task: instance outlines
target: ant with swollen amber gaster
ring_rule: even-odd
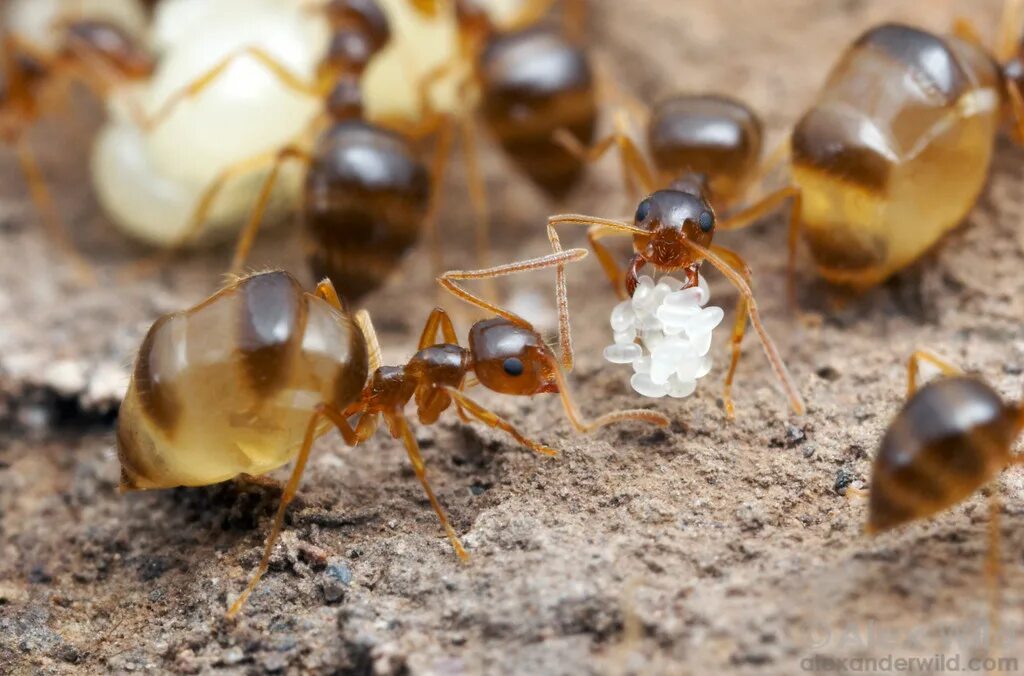
[[[712,243],[715,231],[743,228],[794,195],[793,191],[780,191],[719,220],[714,205],[724,208],[735,203],[758,172],[762,134],[761,125],[754,113],[738,102],[720,96],[679,96],[660,104],[651,112],[648,139],[657,172],[649,167],[638,147],[620,130],[591,149],[575,148],[576,154],[592,160],[616,143],[621,148],[626,173],[648,194],[639,204],[632,223],[578,214],[555,215],[548,219],[548,237],[555,252],[562,250],[557,226],[565,224],[586,225],[589,244],[621,300],[634,296],[640,270],[648,265],[663,272],[683,271],[685,287],[697,287],[701,263],[706,260],[720,270],[741,294],[733,331],[731,362],[726,376],[723,400],[728,417],[734,414],[731,390],[748,316],[795,413],[804,413],[804,403],[762,322],[750,285],[752,273],[738,253]],[[631,236],[634,254],[625,269],[602,240],[615,236]],[[558,267],[556,288],[561,333],[570,331],[564,267]],[[656,191],[657,184],[668,186]]]
[[[193,308],[157,319],[141,344],[118,420],[117,439],[122,491],[208,485],[243,475],[259,476],[295,460],[255,575],[228,611],[235,616],[265,572],[288,505],[296,493],[314,441],[334,425],[348,445],[355,446],[371,438],[382,417],[393,437],[402,441],[417,476],[458,556],[468,558],[427,480],[425,465],[403,409],[414,400],[420,423],[431,425],[451,406],[465,423],[472,419],[501,430],[538,454],[555,455],[557,451],[525,436],[514,426],[464,393],[473,383],[502,394],[528,396],[550,393],[559,395],[568,420],[581,434],[617,422],[638,421],[667,427],[668,419],[659,413],[640,409],[610,412],[590,422],[582,417],[568,389],[566,376],[549,346],[526,320],[497,307],[494,317],[476,322],[469,332],[468,347],[460,346],[451,319],[443,309],[435,308],[425,324],[417,352],[404,366],[383,366],[373,325],[366,310],[350,313],[327,278],[310,294],[286,272],[268,272],[239,278]],[[575,249],[526,262],[455,275],[494,276],[563,265],[584,258],[587,250]]]
[[[118,84],[147,78],[153,70],[153,60],[128,32],[111,21],[82,17],[60,19],[57,27],[57,48],[52,52],[36,46],[15,33],[0,31],[0,66],[4,80],[0,84],[0,142],[14,147],[32,198],[53,243],[65,253],[83,280],[93,279],[92,269],[76,252],[64,227],[42,173],[27,139],[27,131],[53,102],[56,86],[65,87],[73,81],[81,81],[103,97]]]

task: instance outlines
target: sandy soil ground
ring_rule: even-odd
[[[1024,252],[1021,245],[1023,151],[1001,142],[989,186],[967,221],[919,264],[872,293],[839,306],[809,271],[800,278],[803,304],[825,316],[820,327],[806,329],[785,312],[783,229],[778,218],[721,240],[749,255],[767,322],[810,406],[805,418],[790,417],[752,337],[740,371],[736,421],[724,420],[718,384],[728,339],[722,331],[713,349],[719,366],[693,399],[653,403],[675,421],[666,432],[627,426],[582,438],[573,435],[554,399],[486,398],[498,411],[564,452],[556,459],[538,458],[494,431],[461,425],[453,416],[419,434],[433,482],[473,557],[461,566],[441,533],[399,444],[381,435],[352,451],[331,435],[320,444],[267,577],[238,621],[221,618],[257,560],[277,494],[230,485],[119,496],[110,422],[139,337],[158,314],[192,304],[209,293],[228,258],[224,249],[192,257],[156,278],[128,285],[112,274],[140,253],[105,222],[85,179],[89,124],[68,113],[40,126],[32,137],[85,253],[99,262],[104,282],[95,289],[77,289],[38,229],[10,152],[0,166],[0,673],[144,672],[429,673],[793,673],[825,670],[824,658],[944,657],[963,661],[986,654],[986,600],[983,582],[987,508],[980,496],[936,520],[869,541],[862,533],[866,507],[839,495],[837,485],[866,480],[881,431],[901,402],[905,385],[904,360],[916,346],[930,346],[985,376],[1007,397],[1018,397],[1024,364]],[[1001,3],[892,0],[649,0],[641,2],[596,1],[592,33],[595,49],[635,94],[647,100],[676,90],[722,91],[743,97],[762,113],[775,138],[807,106],[840,48],[873,23],[898,18],[942,31],[961,12],[991,34]],[[572,381],[587,413],[634,404],[625,370],[604,364],[599,353],[610,337],[605,319],[613,302],[592,259],[573,271],[571,290],[579,358]],[[490,148],[486,149],[500,260],[544,253],[543,217],[560,207],[549,205]],[[390,363],[407,358],[435,296],[425,254],[369,300]],[[1023,478],[1012,472],[1002,479],[1005,576],[1002,655],[1024,655]],[[608,216],[626,213],[614,160],[597,165],[564,207]],[[262,239],[255,261],[305,272],[287,227]],[[444,228],[455,235],[448,262],[463,267],[472,259],[458,235],[467,207],[451,199]],[[514,282],[515,293],[551,298],[551,277],[540,274]],[[736,296],[718,279],[714,294],[731,311]],[[457,173],[448,194],[464,194]]]

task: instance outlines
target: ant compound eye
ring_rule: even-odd
[[[650,198],[646,198],[639,204],[634,217],[636,223],[641,223],[646,220],[650,213],[652,206]]]
[[[513,377],[522,375],[524,371],[524,364],[519,358],[511,357],[504,360],[503,364],[503,368],[506,374]]]
[[[714,225],[714,217],[712,213],[708,211],[703,211],[698,218],[698,224],[701,230],[706,233],[711,231]]]

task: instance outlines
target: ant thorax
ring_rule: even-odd
[[[686,287],[683,281],[665,275],[656,282],[649,276],[641,276],[633,296],[615,306],[611,313],[610,320],[615,342],[604,350],[604,359],[617,364],[631,364],[635,372],[629,382],[635,391],[645,397],[659,398],[667,395],[676,398],[687,397],[695,391],[698,380],[710,373],[712,362],[709,353],[713,331],[722,321],[725,312],[718,306],[705,306],[710,298],[710,291],[703,277],[698,275],[698,285]]]

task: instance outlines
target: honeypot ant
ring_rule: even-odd
[[[52,103],[49,98],[55,85],[67,86],[73,81],[81,81],[103,97],[115,86],[125,81],[141,80],[150,76],[154,67],[153,59],[128,33],[112,22],[97,19],[75,18],[61,21],[59,47],[52,53],[39,49],[12,33],[0,31],[0,64],[3,80],[0,84],[0,142],[14,148],[34,202],[53,243],[63,251],[81,279],[90,281],[93,277],[92,268],[76,252],[64,227],[42,173],[27,139],[27,131]]]
[[[251,47],[231,54],[173,96],[144,124],[151,130],[183,101],[201,93],[243,55],[256,59],[290,89],[324,100],[328,124],[309,153],[298,143],[252,158],[224,170],[204,193],[181,244],[198,235],[218,192],[232,177],[271,163],[250,218],[239,237],[231,268],[237,274],[248,256],[283,162],[298,161],[308,165],[302,206],[306,252],[316,277],[329,277],[347,298],[357,299],[377,287],[415,243],[421,230],[426,231],[439,270],[441,245],[434,232],[439,196],[455,124],[463,132],[472,201],[477,215],[477,258],[486,260],[489,243],[485,192],[476,159],[475,138],[466,112],[445,115],[433,111],[426,103],[429,88],[442,71],[428,77],[419,88],[427,119],[418,125],[385,120],[379,125],[365,120],[358,82],[370,59],[387,43],[390,35],[386,17],[373,0],[332,0],[322,6],[335,30],[316,83],[305,83],[263,50]],[[596,109],[588,61],[579,49],[546,33],[532,31],[501,36],[482,12],[461,1],[457,5],[462,47],[454,65],[473,54],[473,79],[485,93],[484,116],[511,154],[527,165],[527,173],[556,194],[579,176],[578,161],[550,140],[551,129],[565,126],[585,139],[592,133]],[[410,142],[429,135],[436,135],[435,158],[429,168],[417,157]],[[533,20],[551,0],[527,4],[513,25]],[[489,45],[478,66],[476,59],[482,40]],[[415,3],[421,11],[436,11],[435,3]]]
[[[1024,455],[1012,453],[1012,447],[1024,427],[1024,408],[1018,403],[1008,403],[989,385],[979,378],[963,374],[960,369],[933,353],[919,350],[909,358],[907,400],[884,434],[871,471],[867,533],[874,535],[936,515],[964,501],[979,489],[993,481],[1006,468],[1024,463]],[[992,594],[993,627],[998,627],[998,613],[1000,565],[999,499],[993,492],[989,497],[989,544],[986,568]],[[930,363],[947,375],[917,388],[920,362]],[[864,492],[848,489],[848,495]]]
[[[236,616],[266,570],[288,506],[297,490],[314,441],[333,425],[351,447],[371,438],[382,416],[392,436],[402,440],[414,470],[456,553],[464,560],[468,557],[427,481],[424,461],[403,409],[414,400],[420,422],[429,426],[451,406],[465,423],[472,418],[505,432],[536,453],[555,456],[556,450],[524,436],[515,426],[467,396],[464,390],[476,382],[497,393],[525,396],[557,392],[570,424],[582,434],[616,422],[640,421],[666,427],[669,420],[659,413],[643,410],[614,411],[588,422],[580,415],[554,353],[526,320],[502,309],[471,327],[467,347],[460,346],[451,321],[444,309],[434,308],[426,323],[416,353],[404,366],[382,366],[379,347],[369,314],[364,310],[351,314],[327,278],[308,294],[288,272],[268,272],[238,279],[193,308],[158,318],[142,342],[118,420],[117,441],[122,491],[208,485],[244,475],[258,476],[295,460],[258,567],[243,593],[231,605],[228,616]],[[553,267],[582,259],[587,251],[575,249],[520,263],[477,271],[448,273],[453,278],[481,278]],[[461,296],[485,310],[495,307],[465,294]]]
[[[801,232],[820,274],[826,281],[861,291],[878,284],[916,260],[965,217],[975,203],[985,183],[998,130],[1005,120],[1011,121],[1018,141],[1024,132],[1024,66],[1017,46],[1022,0],[1006,0],[995,50],[987,50],[967,20],[957,21],[952,36],[942,37],[906,25],[886,24],[868,30],[846,51],[829,75],[816,103],[801,117],[790,138],[793,186],[803,197],[795,203],[790,232],[790,274],[792,278],[797,241]]]

